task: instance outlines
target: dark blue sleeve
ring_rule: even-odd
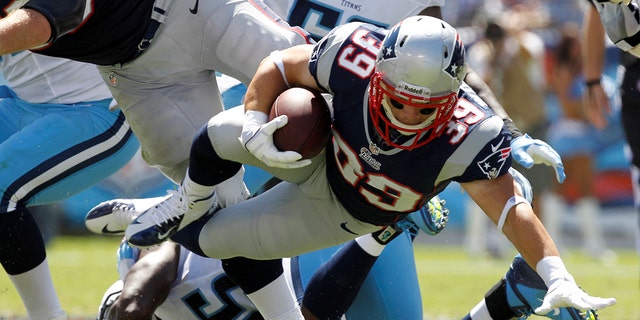
[[[456,180],[459,182],[468,182],[478,180],[494,179],[508,172],[512,162],[510,142],[511,142],[511,134],[504,126],[499,135],[485,145],[482,149],[476,156],[462,176]]]
[[[91,5],[91,0],[63,0],[59,1],[43,0],[30,0],[22,7],[35,10],[44,15],[48,20],[51,26],[52,31],[51,36],[48,42],[50,42],[62,35],[77,28],[82,22],[84,18],[85,8]]]

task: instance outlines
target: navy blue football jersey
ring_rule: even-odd
[[[493,179],[507,172],[511,165],[510,146],[511,135],[503,125],[503,121],[466,85],[462,86],[455,112],[443,134],[427,144],[411,151],[390,147],[380,137],[372,126],[368,110],[368,90],[370,78],[374,72],[375,60],[386,31],[369,24],[351,23],[333,30],[314,47],[309,67],[319,86],[333,95],[334,122],[332,130],[333,136],[327,148],[327,176],[332,189],[340,201],[354,216],[363,221],[380,225],[386,225],[418,209],[429,199],[443,190],[451,181],[466,182],[483,179]],[[408,139],[401,134],[397,133],[397,139]]]

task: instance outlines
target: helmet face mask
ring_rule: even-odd
[[[443,132],[455,109],[459,89],[465,74],[464,48],[456,31],[442,20],[430,17],[420,16],[405,19],[393,28],[385,38],[376,61],[376,70],[371,79],[369,91],[369,113],[374,126],[383,139],[392,147],[411,150],[424,145],[438,136]],[[393,116],[392,108],[401,109],[406,106],[419,108],[422,115],[430,115],[418,124],[405,124]],[[392,131],[396,131],[406,136],[415,135],[412,139],[401,144],[391,140]]]

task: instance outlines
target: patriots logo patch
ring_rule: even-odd
[[[504,148],[498,149],[504,140],[504,138],[495,146],[490,146],[493,152],[488,156],[484,159],[476,163],[487,177],[489,179],[493,179],[497,178],[508,157],[510,156],[511,148],[510,146]]]

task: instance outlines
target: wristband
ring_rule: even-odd
[[[264,112],[255,110],[246,110],[244,114],[244,122],[250,123],[252,124],[256,124],[259,126],[268,122],[268,119],[269,115]]]
[[[596,79],[586,80],[584,83],[587,88],[589,88],[596,85],[600,85],[601,83],[601,79],[599,78]]]
[[[562,279],[571,280],[569,281],[575,282],[573,278],[569,273],[566,268],[562,260],[559,256],[546,256],[537,263],[536,267],[536,271],[541,278],[547,286],[549,288],[554,281]]]
[[[515,139],[521,136],[523,136],[523,133],[518,129],[513,121],[509,118],[504,118],[503,121],[506,128],[510,131],[512,135],[512,139]]]

